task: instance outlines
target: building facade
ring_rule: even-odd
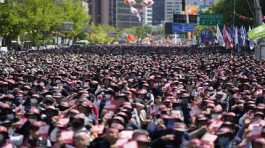
[[[114,0],[89,0],[89,14],[91,15],[92,21],[93,23],[98,24],[110,24],[111,22],[112,16],[111,11],[112,13],[112,5],[113,7],[112,1]]]
[[[116,9],[114,10],[116,14],[115,24],[112,24],[115,26],[119,28],[124,28],[129,27],[138,26],[142,25],[142,22],[139,21],[137,17],[132,14],[130,10],[130,7],[129,7],[123,3],[123,0],[116,0]],[[143,14],[140,15],[143,16]]]
[[[153,11],[152,16],[152,24],[155,25],[159,25],[164,23],[165,19],[165,1],[167,0],[156,0],[152,7]]]
[[[151,26],[152,24],[153,18],[152,20],[153,16],[153,8],[151,7],[147,7],[149,8],[145,8],[143,12],[143,25],[146,25]]]
[[[124,4],[123,0],[90,0],[89,3],[89,14],[91,15],[92,21],[93,23],[98,24],[107,24],[115,26],[119,28],[123,28],[136,26],[147,25],[152,25],[153,23],[153,9],[152,7],[143,9],[142,13],[141,11],[141,16],[142,20],[140,21],[139,22],[138,18],[131,13],[130,7]]]
[[[182,0],[165,0],[165,22],[172,22],[173,20],[173,15],[176,14],[181,14],[182,12]]]

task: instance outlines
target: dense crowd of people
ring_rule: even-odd
[[[232,148],[236,147],[245,148],[265,148],[265,66],[263,61],[256,61],[252,55],[234,56],[219,49],[187,49],[140,47],[118,47],[93,48],[86,50],[73,50],[39,51],[24,53],[16,53],[1,55],[0,60],[0,147],[7,148],[41,148],[46,147],[59,148],[63,147],[68,148],[149,148]]]

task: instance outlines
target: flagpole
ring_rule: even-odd
[[[263,18],[262,9],[260,4],[260,0],[254,0],[255,17],[255,26],[258,26],[262,24],[263,22],[262,16]],[[265,50],[265,43],[264,39],[260,39],[258,42],[258,44],[255,49],[255,54],[257,59],[262,60],[260,59],[265,59],[265,54],[261,51]]]
[[[235,34],[235,21],[236,7],[236,0],[233,0],[233,31]],[[236,54],[237,51],[237,46],[235,42],[234,45],[235,43],[234,48]],[[235,37],[236,33],[234,36],[234,43],[235,41]]]
[[[262,24],[263,23],[263,19],[261,18],[263,18],[261,5],[260,4],[260,0],[254,0],[254,4],[255,14],[255,25],[257,26]]]
[[[235,25],[235,21],[236,7],[236,2],[237,1],[233,0],[233,28]]]

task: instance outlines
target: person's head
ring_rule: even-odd
[[[104,136],[110,144],[114,144],[118,139],[119,134],[119,130],[115,128],[108,128],[110,129],[106,129],[105,132]]]
[[[71,126],[72,126],[74,130],[78,130],[84,127],[84,122],[85,124],[84,118],[78,117],[74,117],[72,121],[71,122]]]
[[[265,138],[263,137],[264,138],[259,138],[255,139],[252,143],[253,148],[265,148]]]
[[[7,128],[2,126],[0,126],[0,146],[1,146],[5,144],[7,139],[8,139],[8,135]]]
[[[149,146],[150,138],[148,132],[143,130],[138,130],[134,131],[134,132],[132,136],[132,140],[137,141],[139,147],[144,148]]]
[[[74,143],[76,147],[77,148],[83,148],[89,146],[90,142],[90,137],[89,133],[85,132],[81,132],[77,133],[74,137]]]

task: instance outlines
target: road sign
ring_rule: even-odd
[[[215,25],[219,24],[217,25],[222,25],[224,24],[223,15],[219,14],[200,14],[199,17],[199,21],[200,25]]]
[[[165,26],[165,30],[166,34],[171,34],[180,33],[193,32],[194,30],[194,24],[178,23],[166,23]]]
[[[251,40],[253,40],[265,37],[265,24],[264,24],[262,25],[261,25],[251,30],[248,34],[248,38]]]
[[[187,21],[187,16],[183,14],[174,14],[173,19],[175,24],[176,23],[186,23]],[[189,15],[189,22],[195,24],[197,24],[197,15]]]
[[[172,32],[174,33],[178,33],[193,32],[194,30],[194,25],[193,24],[189,24],[181,23],[182,24],[173,23],[172,26]]]

